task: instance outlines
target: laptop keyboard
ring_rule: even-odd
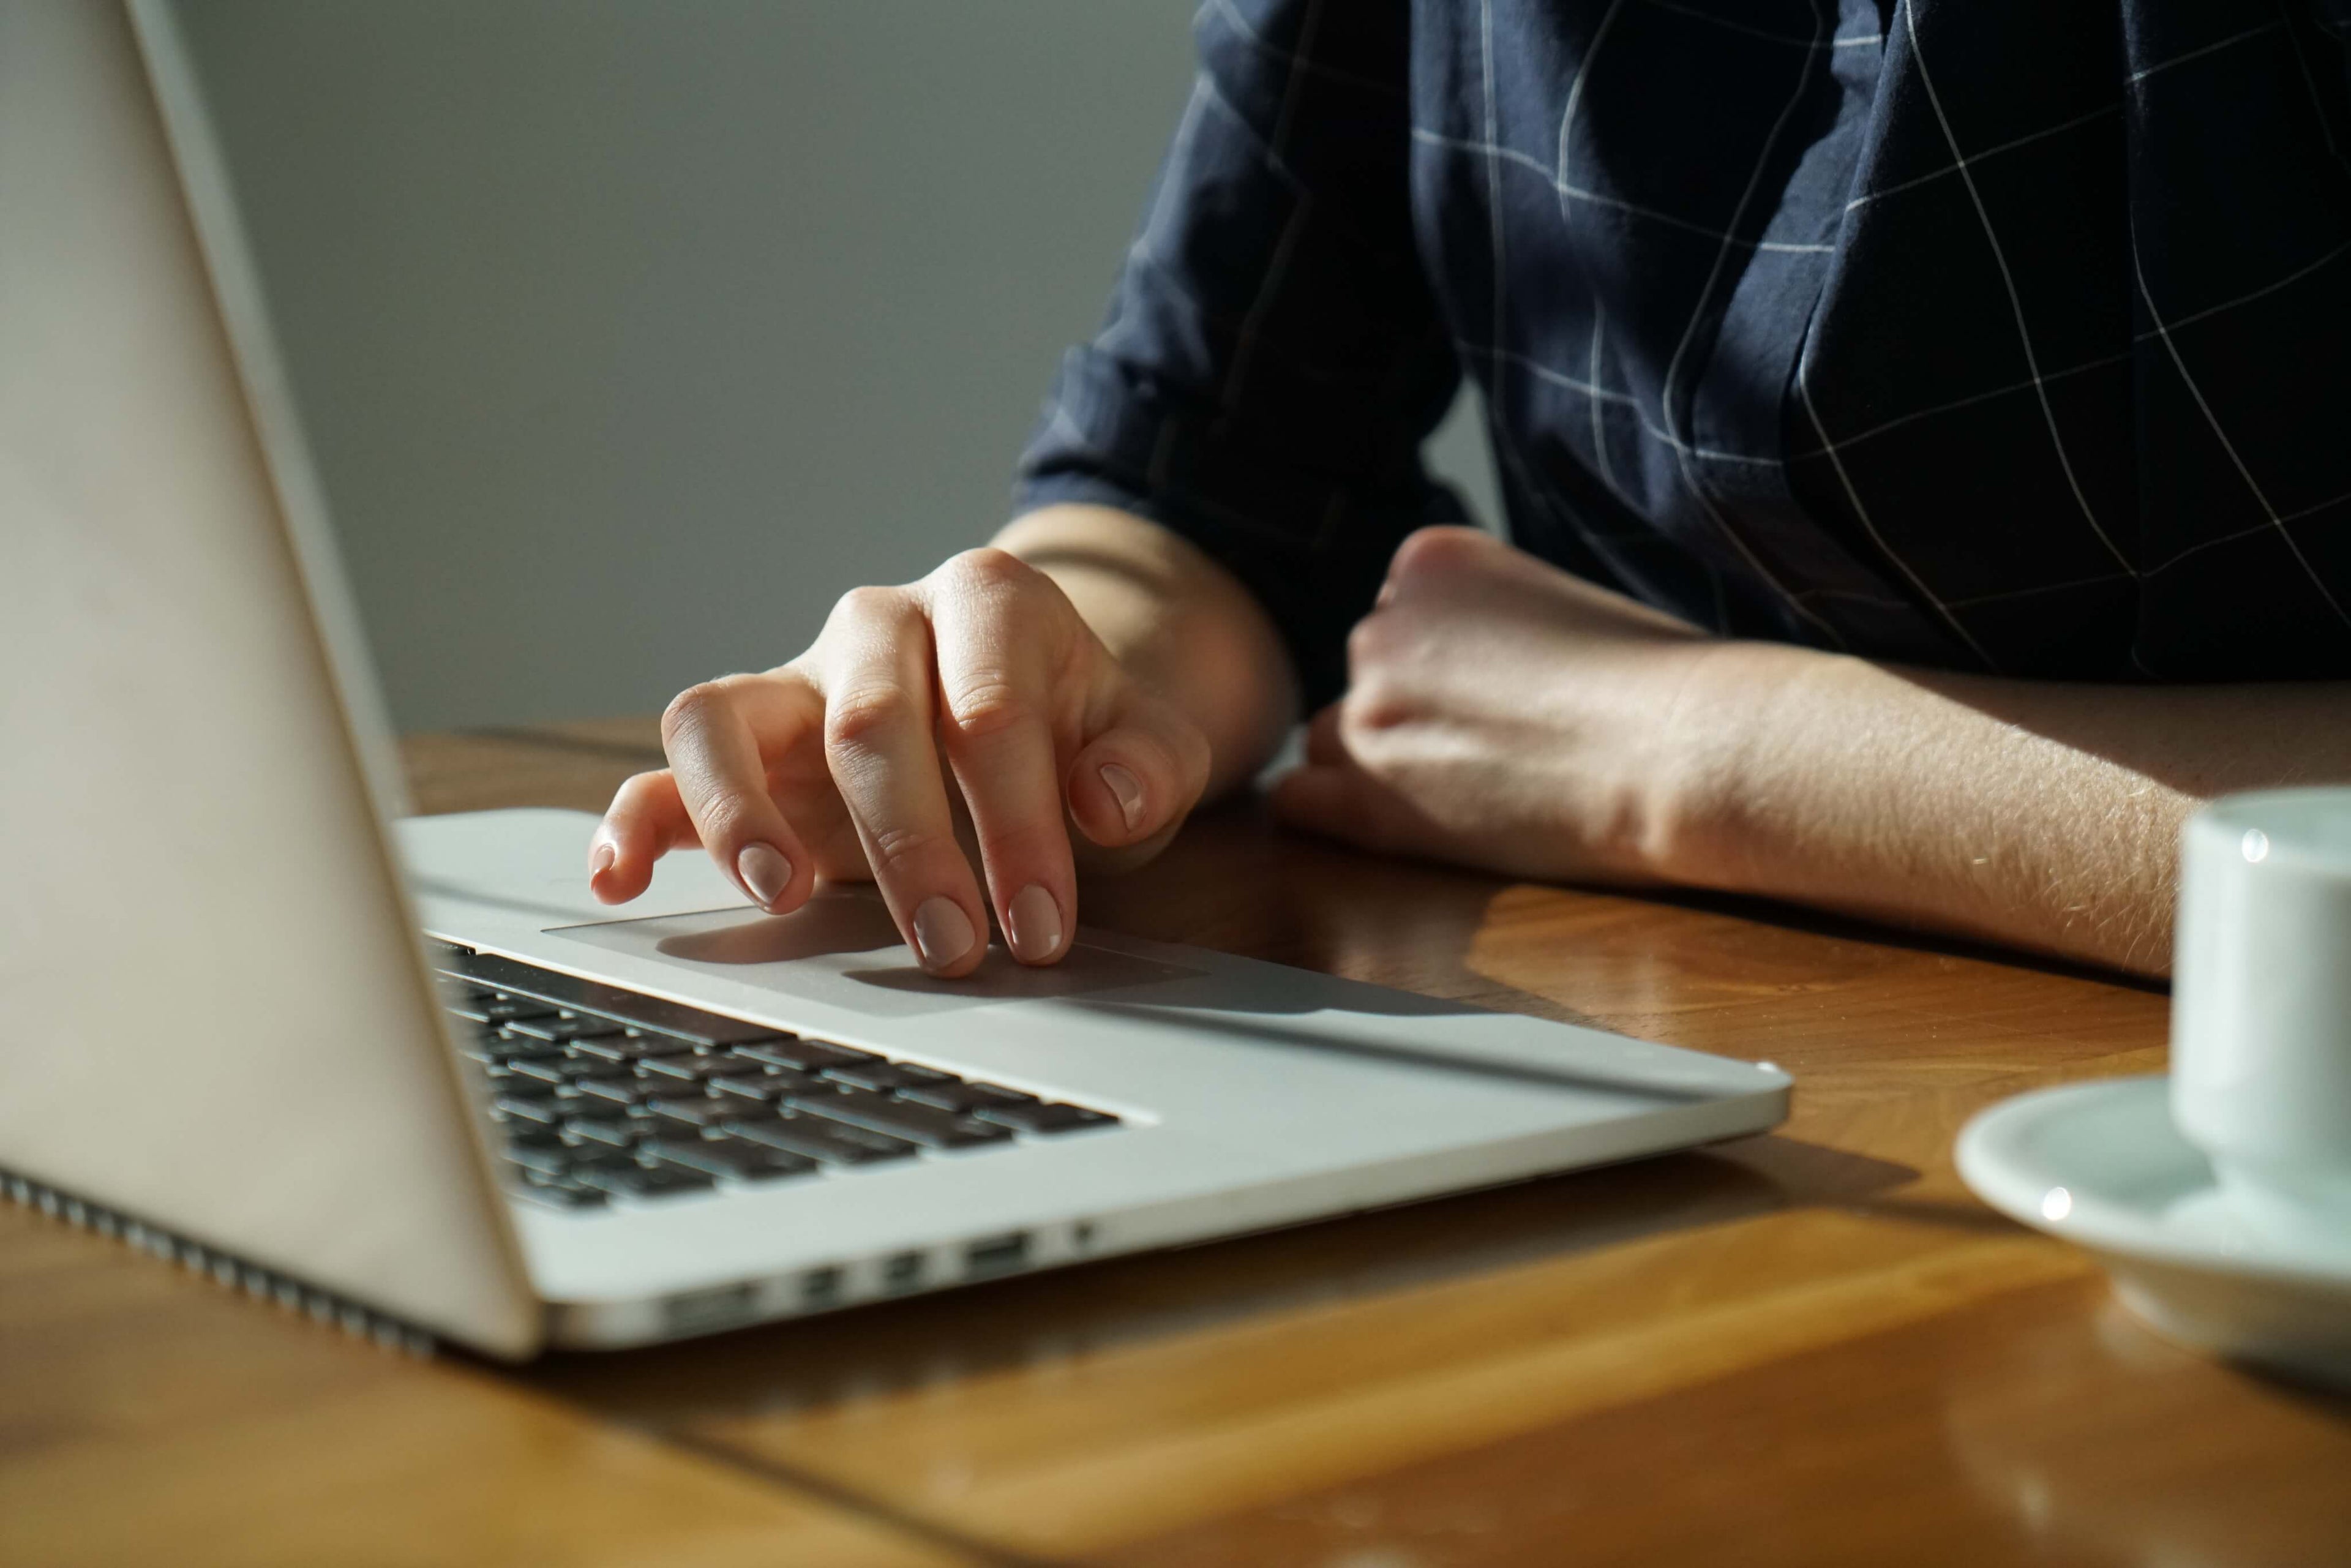
[[[544,1204],[572,1209],[873,1166],[947,1152],[983,1150],[1119,1124],[1112,1113],[1041,1097],[828,1040],[749,1023],[438,941],[430,944],[461,1051],[481,1075],[516,1192]]]

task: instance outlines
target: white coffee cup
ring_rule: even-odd
[[[2228,796],[2196,812],[2184,828],[2173,978],[2171,1108],[2180,1133],[2207,1155],[2227,1199],[2258,1232],[2294,1245],[2351,1251],[2351,789],[2301,789]]]

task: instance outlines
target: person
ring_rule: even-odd
[[[1022,962],[1054,963],[1071,940],[1081,869],[1152,855],[1196,806],[1244,785],[1310,713],[1304,760],[1270,791],[1283,821],[1370,847],[1535,879],[1731,889],[2156,975],[2168,968],[2178,827],[2214,793],[2351,777],[2351,442],[2342,438],[2351,343],[2351,5],[2265,0],[1208,0],[1195,26],[1203,65],[1100,334],[1068,356],[1029,450],[1010,526],[914,584],[850,591],[799,657],[684,692],[664,716],[669,768],[629,780],[590,843],[592,887],[607,902],[641,893],[660,853],[700,842],[762,907],[795,908],[820,877],[872,877],[924,966],[952,977],[978,964],[992,914]],[[1465,374],[1481,395],[1512,543],[1479,533],[1418,454]]]

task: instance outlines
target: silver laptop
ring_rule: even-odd
[[[1783,1119],[1791,1082],[1776,1070],[1436,1001],[1259,962],[1085,930],[1066,965],[1033,972],[996,956],[969,981],[937,982],[913,967],[877,902],[842,890],[783,918],[753,911],[700,856],[673,856],[623,919],[591,900],[581,876],[588,816],[540,810],[407,820],[322,512],[202,106],[162,5],[20,0],[0,9],[0,1173],[8,1191],[310,1311],[519,1358],[547,1345],[624,1346],[1329,1216],[1743,1135]]]

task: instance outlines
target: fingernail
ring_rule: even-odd
[[[763,842],[752,842],[739,852],[737,862],[738,876],[757,904],[765,908],[772,906],[783,894],[791,881],[793,869],[788,859],[772,846]]]
[[[959,904],[943,896],[934,896],[917,906],[913,921],[917,956],[925,966],[941,968],[962,957],[972,946],[975,937],[974,926]]]
[[[1126,824],[1130,830],[1139,825],[1144,804],[1143,783],[1134,772],[1122,765],[1112,763],[1102,767],[1099,777],[1117,800]]]
[[[1061,946],[1063,930],[1061,915],[1057,901],[1040,885],[1032,884],[1025,888],[1009,902],[1006,914],[1008,940],[1016,956],[1027,962],[1040,962],[1051,957]]]
[[[591,852],[590,875],[591,881],[611,868],[617,859],[616,847],[610,842],[597,844]]]

